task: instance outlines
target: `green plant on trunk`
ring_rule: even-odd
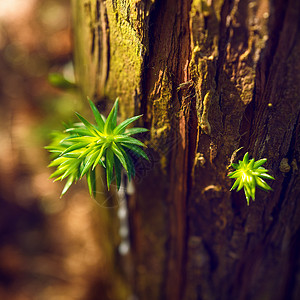
[[[141,115],[130,118],[117,125],[118,98],[114,105],[107,118],[100,114],[93,102],[89,99],[89,103],[96,121],[96,125],[92,124],[79,114],[76,114],[81,123],[75,123],[67,127],[64,132],[58,132],[54,134],[51,144],[46,147],[53,155],[53,159],[49,166],[56,167],[56,171],[52,174],[50,178],[56,177],[55,181],[60,180],[67,179],[61,195],[65,194],[71,185],[79,180],[85,175],[87,179],[90,194],[94,196],[96,191],[95,167],[99,164],[106,170],[107,186],[108,190],[114,177],[118,188],[120,188],[122,167],[126,170],[129,180],[135,175],[135,168],[133,163],[132,156],[141,157],[148,160],[146,153],[140,147],[147,147],[140,141],[130,136],[132,135],[148,131],[146,128],[132,128],[126,129],[127,126],[141,117]]]
[[[249,156],[248,151],[244,156],[242,161],[239,161],[238,164],[232,163],[232,167],[237,170],[227,175],[231,178],[236,179],[231,189],[232,190],[237,189],[239,192],[243,187],[248,205],[251,197],[254,202],[255,198],[256,185],[257,186],[264,191],[268,191],[272,190],[270,186],[263,179],[270,179],[275,180],[271,175],[267,174],[269,171],[261,166],[268,160],[266,158],[255,161],[253,158],[249,160]]]

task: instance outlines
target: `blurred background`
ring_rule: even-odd
[[[49,73],[58,72],[73,82],[72,47],[70,0],[0,0],[0,117],[1,121],[0,132],[0,300],[33,299],[109,299],[109,289],[107,288],[105,264],[106,259],[101,252],[99,242],[96,205],[91,199],[84,182],[77,184],[60,200],[60,194],[63,186],[61,182],[53,183],[49,178],[52,170],[48,169],[49,156],[43,147],[49,143],[50,131],[64,128],[61,122],[73,119],[74,111],[83,111],[83,102],[73,89],[61,90],[50,85],[48,78]]]

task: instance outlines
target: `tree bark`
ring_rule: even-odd
[[[145,139],[151,164],[137,163],[137,176],[135,180],[135,193],[127,196],[130,226],[131,250],[134,272],[130,275],[132,291],[141,299],[300,299],[300,207],[297,200],[300,196],[300,180],[298,167],[300,159],[299,117],[300,105],[300,1],[195,0],[73,0],[75,63],[77,78],[84,95],[89,95],[100,104],[110,104],[118,95],[121,109],[120,119],[143,113],[142,124],[151,130]],[[269,193],[258,191],[256,201],[247,206],[243,193],[230,192],[231,180],[227,177],[231,160],[240,158],[247,150],[255,159],[268,158],[266,166],[277,180],[271,183],[273,191]]]

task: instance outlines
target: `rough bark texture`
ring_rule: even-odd
[[[299,239],[300,209],[298,202],[300,187],[298,166],[300,159],[299,113],[300,109],[300,2],[279,0],[268,1],[224,0],[96,0],[74,1],[75,60],[78,79],[84,94],[92,96],[100,103],[112,102],[116,96],[120,96],[121,120],[138,113],[144,113],[143,123],[151,130],[145,141],[149,147],[150,165],[139,165],[134,194],[128,197],[134,272],[131,276],[133,292],[141,299],[300,299],[300,243]],[[274,191],[269,193],[258,191],[256,201],[247,206],[243,193],[229,192],[232,182],[227,177],[230,161],[238,158],[247,151],[256,159],[268,157],[267,167],[276,179],[272,184]],[[231,156],[238,147],[245,147],[235,156]]]

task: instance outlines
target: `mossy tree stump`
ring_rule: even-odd
[[[299,114],[300,110],[300,1],[192,0],[73,0],[75,63],[76,74],[84,96],[90,96],[99,104],[111,103],[119,96],[122,120],[136,114],[144,114],[141,124],[151,130],[146,138],[151,165],[140,166],[135,184],[135,193],[128,197],[133,271],[130,276],[132,290],[141,300],[168,299],[300,299],[300,243],[299,239],[300,217],[300,180],[298,167],[300,160]],[[268,158],[267,167],[277,181],[270,183],[275,191],[268,193],[258,191],[256,201],[247,206],[243,193],[229,192],[232,182],[227,176],[233,152],[242,146],[235,159],[240,158],[247,150],[255,159]]]

